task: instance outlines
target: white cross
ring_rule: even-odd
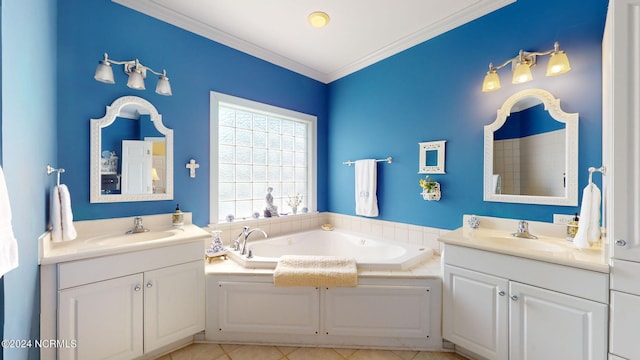
[[[186,164],[186,168],[188,168],[190,172],[190,176],[191,178],[195,178],[196,176],[196,169],[200,167],[200,165],[196,163],[197,162],[193,159],[192,159]]]

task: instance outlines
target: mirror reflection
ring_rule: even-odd
[[[173,198],[173,188],[172,184],[173,132],[162,125],[162,118],[153,105],[144,99],[132,95],[117,99],[112,105],[107,107],[107,114],[101,119],[92,119],[91,124],[92,139],[91,174],[91,202],[143,201],[154,200],[168,200]]]
[[[491,189],[497,194],[530,195],[543,196],[565,196],[566,190],[565,154],[566,134],[565,124],[552,118],[545,109],[540,99],[533,97],[527,97],[517,102],[512,109],[503,126],[494,133],[493,173],[495,186]]]
[[[485,126],[484,193],[484,201],[491,201],[559,205],[577,205],[578,121],[578,113],[567,113],[561,110],[560,101],[548,92],[540,89],[527,89],[510,96],[498,111],[498,116],[492,124]]]
[[[130,119],[119,117],[109,126],[102,129],[101,168],[101,194],[138,194],[165,193],[165,164],[166,148],[164,136],[154,127],[149,115],[142,115],[137,119]]]

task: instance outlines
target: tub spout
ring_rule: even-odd
[[[266,238],[268,238],[268,234],[263,230],[259,228],[249,229],[250,228],[245,226],[244,229],[244,240],[242,245],[241,254],[241,255],[245,255],[246,253],[247,248],[246,247],[247,241],[249,237],[253,232],[257,231],[261,232],[264,236]]]

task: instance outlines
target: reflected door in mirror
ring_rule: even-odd
[[[153,193],[152,175],[152,143],[147,141],[125,140],[122,143],[123,152],[122,161],[122,194],[149,194]]]

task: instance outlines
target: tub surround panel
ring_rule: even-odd
[[[207,265],[207,315],[205,335],[206,340],[221,343],[264,344],[294,346],[380,348],[410,350],[441,350],[442,343],[440,330],[441,284],[439,277],[433,279],[419,278],[360,278],[358,287],[350,288],[274,288],[272,274],[268,273],[247,275],[243,274],[234,275],[220,271],[221,266]],[[279,300],[282,295],[294,291],[303,303],[297,303],[294,310],[298,317],[313,319],[304,323],[304,331],[300,331],[301,323],[283,323],[281,319],[291,317],[290,307],[283,307]],[[247,314],[233,310],[233,305],[224,299],[234,299],[238,302],[254,301],[259,296],[260,308],[248,310]],[[362,295],[367,297],[366,303],[373,303],[368,306],[362,302]],[[386,312],[378,307],[383,305],[391,310]],[[407,312],[408,303],[416,309]],[[347,311],[351,317],[339,316]]]

